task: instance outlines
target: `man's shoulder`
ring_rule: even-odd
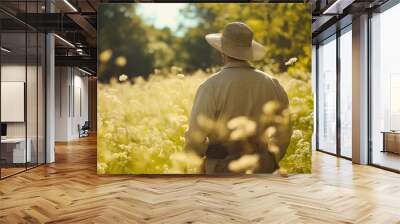
[[[253,70],[255,74],[259,76],[259,77],[267,80],[271,80],[274,79],[272,75],[266,72],[256,69]]]
[[[232,71],[223,69],[209,76],[205,81],[201,83],[200,87],[203,88],[212,88],[213,86],[217,86],[222,83],[228,80],[231,74],[228,74],[232,72]],[[248,74],[250,79],[250,77],[257,80],[257,81],[271,83],[275,81],[276,79],[270,74],[266,72],[256,69],[249,69],[247,72],[252,74]]]
[[[207,79],[200,84],[200,87],[203,88],[207,88],[213,86],[216,81],[217,83],[220,78],[219,73],[220,75],[221,71],[219,71],[215,73],[210,75]]]

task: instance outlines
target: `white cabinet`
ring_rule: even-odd
[[[1,142],[2,145],[7,145],[7,147],[11,147],[12,149],[12,163],[20,163],[31,162],[32,158],[31,147],[32,149],[32,142],[30,138],[27,139],[26,143],[25,142],[25,138],[9,138],[5,139],[2,139]],[[26,152],[25,149],[25,145],[27,142]]]

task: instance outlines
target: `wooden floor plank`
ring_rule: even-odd
[[[216,177],[192,176],[188,177],[138,176],[97,176],[96,171],[96,140],[94,136],[65,144],[56,144],[56,163],[40,167],[0,181],[0,223],[400,223],[400,175],[368,166],[355,165],[348,161],[318,152],[313,153],[313,175],[294,175],[287,178],[270,175],[259,175],[228,177]]]

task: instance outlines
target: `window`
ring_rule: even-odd
[[[336,153],[336,78],[337,74],[336,67],[336,36],[333,36],[318,46],[318,94],[318,142],[317,149],[332,153]]]
[[[352,37],[351,26],[349,26],[343,30],[340,39],[340,99],[340,154],[345,157],[352,158]]]
[[[400,94],[400,68],[398,59],[398,55],[400,51],[399,38],[400,40],[400,31],[397,27],[400,20],[400,3],[381,13],[373,15],[371,19],[371,79],[370,115],[371,125],[370,134],[372,143],[371,154],[371,161],[373,164],[397,170],[400,170],[400,102],[399,98]]]
[[[319,44],[317,52],[317,62],[318,72],[317,83],[318,87],[317,96],[317,120],[318,126],[317,148],[318,150],[338,155],[350,159],[352,156],[352,26],[350,24],[338,32],[339,35],[334,35]]]
[[[0,12],[0,16],[5,21],[9,21],[9,23],[0,23],[0,45],[1,49],[0,62],[0,76],[1,104],[0,106],[1,116],[2,137],[0,147],[0,178],[4,178],[37,166],[41,164],[45,163],[45,67],[44,69],[46,55],[45,50],[45,34],[34,28],[32,28],[10,15]],[[40,6],[44,4],[44,1],[36,1],[32,2],[18,2],[18,13],[36,13],[42,10]],[[4,6],[9,5],[4,2]]]

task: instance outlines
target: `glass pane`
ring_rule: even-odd
[[[3,32],[1,35],[1,44],[2,48],[7,50],[1,50],[1,121],[2,127],[1,154],[2,178],[25,170],[26,161],[30,161],[31,150],[26,150],[27,145],[26,142],[25,103],[26,79],[26,32]]]
[[[336,153],[336,42],[335,37],[331,37],[332,40],[325,43],[319,46],[318,51],[318,149],[332,153]]]
[[[37,165],[37,160],[38,156],[37,152],[38,148],[37,138],[38,126],[38,122],[37,118],[38,114],[37,100],[38,96],[38,90],[37,86],[38,82],[38,69],[37,65],[38,61],[38,56],[37,58],[38,50],[37,48],[38,44],[38,36],[36,32],[30,32],[30,30],[27,34],[27,47],[28,51],[27,60],[27,93],[26,97],[27,109],[27,135],[28,149],[30,148],[31,153],[30,154],[31,157],[28,163],[28,168],[33,167]]]
[[[0,169],[2,178],[34,166],[45,161],[45,102],[45,77],[44,73],[45,57],[45,35],[39,33],[35,30],[27,30],[27,26],[23,23],[8,17],[7,15],[0,12],[0,17],[4,22],[0,23],[1,41],[1,95],[1,103],[2,141],[0,147]],[[44,13],[45,0],[39,1],[9,1],[5,2],[1,1],[0,6],[8,11],[16,13]]]
[[[352,34],[351,30],[341,35],[340,40],[340,98],[340,104],[341,138],[341,145],[340,149],[343,156],[351,158],[352,156]]]
[[[400,113],[399,109],[400,81],[400,68],[398,60],[398,52],[400,52],[400,45],[397,43],[400,38],[400,33],[399,29],[394,29],[400,19],[400,5],[397,5],[392,8],[380,14],[375,14],[371,20],[372,30],[372,56],[372,75],[371,79],[372,93],[371,103],[372,139],[372,163],[393,169],[400,170]]]
[[[38,44],[38,163],[41,164],[45,163],[45,56],[46,58],[45,49],[45,35],[41,33],[38,36],[39,39]]]
[[[27,149],[31,151],[30,156],[31,156],[30,161],[27,163],[28,169],[37,165],[38,155],[38,143],[37,139],[38,125],[38,110],[37,106],[38,102],[38,87],[37,89],[38,81],[38,40],[38,35],[36,30],[32,30],[28,29],[27,32],[27,90],[26,98],[27,109],[27,141],[28,147]],[[26,13],[38,13],[38,5],[36,0],[31,2],[27,2]]]

